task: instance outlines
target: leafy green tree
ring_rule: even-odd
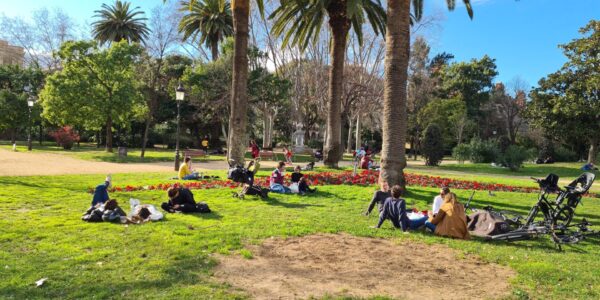
[[[472,126],[467,118],[467,110],[464,101],[454,98],[456,99],[436,99],[431,101],[418,112],[417,118],[418,126],[421,128],[426,128],[431,124],[435,124],[441,128],[443,139],[446,145],[457,144],[461,143],[463,139],[466,130]]]
[[[0,68],[0,130],[10,130],[11,134],[11,142],[15,142],[18,129],[27,127],[28,115],[28,107],[27,102],[29,95],[25,91],[25,87],[30,85],[32,89],[31,93],[35,94],[40,88],[43,82],[44,75],[40,69],[32,68],[24,68],[14,65],[2,65]],[[32,119],[39,119],[39,111],[34,107],[32,111]]]
[[[441,96],[444,98],[450,98],[457,97],[465,101],[469,118],[479,118],[481,115],[481,109],[482,105],[488,102],[493,84],[493,80],[497,74],[495,60],[486,55],[480,59],[473,59],[468,62],[461,62],[453,63],[441,70],[442,84],[442,92]]]
[[[568,140],[579,139],[587,140],[589,144],[588,161],[595,164],[600,140],[600,80],[600,21],[591,20],[585,27],[579,30],[583,37],[561,46],[568,60],[560,70],[547,76],[539,81],[539,87],[533,90],[530,94],[532,100],[529,104],[527,110],[527,116],[532,121],[532,125],[542,128],[549,134],[555,136],[561,136]]]
[[[113,43],[111,47],[106,49],[100,49],[96,42],[91,41],[65,42],[58,53],[62,63],[63,69],[49,76],[40,96],[43,108],[43,115],[53,123],[61,125],[73,125],[93,130],[99,130],[104,125],[106,129],[106,151],[113,152],[112,131],[113,125],[127,126],[136,115],[145,113],[146,109],[138,89],[134,74],[133,65],[141,53],[141,48],[136,45],[130,45],[125,41]]]
[[[343,85],[344,63],[346,51],[348,32],[352,28],[356,34],[358,41],[362,44],[362,25],[368,21],[376,34],[385,32],[385,12],[379,0],[348,1],[344,0],[280,0],[281,5],[271,14],[270,18],[275,19],[272,32],[276,35],[283,35],[283,45],[291,44],[296,45],[301,49],[306,49],[310,42],[318,40],[323,24],[328,16],[328,23],[332,38],[331,43],[331,65],[329,77],[329,94],[327,124],[327,138],[324,151],[326,166],[336,167],[342,155],[341,126],[341,99],[343,91]]]
[[[444,145],[441,128],[436,124],[431,124],[427,126],[423,134],[423,140],[422,153],[426,160],[426,166],[437,166],[442,161],[444,152]]]
[[[194,1],[191,3],[188,1],[182,1],[181,11],[186,13],[182,18],[179,24],[179,30],[183,35],[182,40],[191,39],[205,45],[211,49],[212,57],[213,61],[217,60],[219,55],[219,51],[218,47],[220,42],[225,38],[233,35],[233,20],[231,10],[231,6],[229,2],[222,0],[203,0],[201,1]]]
[[[124,40],[131,42],[142,42],[149,35],[149,30],[145,24],[146,18],[141,16],[145,13],[138,7],[131,9],[131,2],[116,0],[113,6],[102,4],[102,10],[95,10],[95,17],[99,19],[92,23],[92,34],[94,38],[102,43],[118,42]]]

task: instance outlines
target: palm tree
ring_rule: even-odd
[[[217,59],[219,54],[218,49],[219,43],[226,37],[233,35],[233,22],[230,3],[222,0],[205,0],[201,1],[194,1],[191,3],[186,1],[182,2],[181,12],[188,12],[181,20],[179,26],[179,32],[183,33],[183,40],[190,38],[194,41],[199,37],[199,43],[204,44],[211,49],[213,62]]]
[[[144,14],[140,7],[130,8],[130,3],[117,0],[113,6],[102,4],[102,9],[95,11],[96,15],[94,17],[99,19],[92,23],[92,34],[94,38],[102,43],[111,42],[118,42],[125,39],[129,42],[142,42],[149,35],[149,30],[145,24],[147,18],[139,16]]]
[[[361,0],[357,1],[337,0],[281,0],[281,6],[272,13],[270,18],[274,18],[273,32],[276,36],[284,34],[283,45],[290,43],[298,46],[302,50],[306,48],[310,42],[315,42],[318,38],[326,16],[328,19],[328,23],[332,36],[331,50],[332,66],[329,72],[329,82],[327,126],[327,137],[325,145],[325,165],[336,168],[342,155],[341,142],[341,100],[343,85],[343,77],[347,38],[349,30],[353,27],[358,39],[362,44],[362,24],[368,21],[377,35],[385,30],[385,12],[379,0]]]
[[[406,165],[405,149],[407,122],[406,106],[407,102],[407,75],[410,47],[410,24],[421,19],[423,8],[423,0],[394,0],[388,2],[386,32],[386,46],[384,92],[383,130],[383,138],[380,179],[388,182],[391,186],[399,183],[403,188],[405,184],[403,170]],[[463,0],[470,18],[473,16],[470,0]],[[447,0],[448,9],[453,10],[455,6],[455,0]],[[411,1],[412,1],[413,14],[411,18]]]

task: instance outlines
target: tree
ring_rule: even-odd
[[[147,18],[139,16],[144,14],[140,7],[130,8],[131,3],[116,0],[113,6],[102,4],[102,10],[95,10],[95,17],[99,19],[92,23],[92,34],[94,38],[102,43],[118,42],[124,40],[131,42],[143,42],[150,32],[145,23]]]
[[[141,53],[141,47],[134,45],[128,45],[126,41],[114,43],[107,49],[99,49],[97,43],[92,41],[81,41],[77,42],[65,42],[58,53],[63,69],[47,77],[46,84],[40,95],[42,102],[44,116],[53,123],[60,125],[75,125],[89,129],[98,130],[104,125],[106,129],[106,152],[112,152],[112,131],[113,125],[122,125],[127,127],[135,113],[145,113],[145,107],[141,101],[141,96],[137,89],[133,68],[133,64]]]
[[[25,91],[26,86],[31,85],[32,89],[31,93],[36,93],[41,86],[44,78],[42,71],[36,68],[22,68],[16,65],[2,65],[0,68],[0,131],[9,129],[11,133],[11,142],[15,143],[18,129],[27,127],[28,115],[28,109],[27,101],[29,96]],[[35,111],[32,111],[32,117],[36,117]]]
[[[516,144],[517,133],[523,121],[521,114],[525,107],[526,101],[525,87],[523,83],[516,79],[512,84],[514,92],[514,96],[509,94],[502,83],[498,83],[491,95],[491,102],[497,107],[497,112],[502,120],[502,124],[511,143]]]
[[[427,104],[420,110],[415,118],[419,128],[426,128],[435,123],[440,129],[442,134],[442,138],[447,146],[455,143],[460,144],[463,139],[465,130],[470,121],[467,118],[467,112],[465,103],[461,99],[454,99],[434,99]]]
[[[147,48],[148,55],[143,55],[141,63],[137,64],[137,73],[142,83],[141,89],[146,99],[147,112],[140,156],[144,158],[150,129],[154,123],[159,107],[159,99],[164,94],[169,82],[167,74],[162,70],[165,63],[165,57],[177,41],[179,37],[177,33],[177,19],[175,15],[169,11],[169,8],[155,7],[152,11],[150,22],[151,32],[147,39],[145,44]]]
[[[589,142],[588,162],[596,163],[597,155],[600,139],[598,133],[600,131],[600,22],[593,20],[578,31],[584,36],[560,47],[568,60],[560,70],[547,76],[539,81],[539,87],[533,90],[530,94],[532,100],[528,105],[527,114],[533,125],[542,128],[549,134],[566,137],[570,140],[575,139],[585,139]]]
[[[492,81],[497,74],[495,60],[485,55],[480,59],[473,59],[468,62],[459,62],[451,64],[441,70],[442,84],[442,98],[447,98],[460,97],[466,104],[469,117],[476,119],[481,118],[481,109],[482,105],[488,102],[493,85]]]
[[[328,167],[336,167],[342,155],[341,128],[341,99],[343,91],[344,73],[344,65],[346,46],[349,31],[352,27],[359,42],[362,43],[362,25],[368,20],[375,33],[384,32],[385,22],[385,13],[379,0],[349,1],[343,0],[324,0],[320,1],[302,0],[280,0],[281,6],[270,15],[270,19],[275,19],[273,30],[275,35],[284,35],[283,44],[285,48],[288,43],[299,46],[300,50],[306,49],[309,43],[318,40],[325,17],[329,17],[328,24],[332,36],[331,45],[331,67],[329,75],[329,88],[327,116],[327,137],[324,152],[325,157],[324,162]]]
[[[59,60],[51,54],[59,50],[61,44],[66,41],[75,39],[79,28],[78,24],[68,15],[62,10],[57,8],[50,11],[45,8],[34,11],[30,21],[17,17],[8,17],[4,15],[0,16],[0,38],[8,41],[25,49],[25,65],[31,65],[38,68],[54,70],[60,67]]]
[[[400,184],[403,188],[405,185],[403,170],[406,165],[405,148],[407,124],[406,106],[407,94],[407,73],[410,49],[411,1],[407,0],[388,1],[386,32],[386,45],[384,91],[383,126],[383,141],[380,178],[386,181],[391,185]],[[423,8],[423,0],[413,1],[413,16],[415,20],[421,19]],[[463,0],[470,17],[472,17],[472,9],[469,0]],[[449,10],[454,9],[455,0],[447,1]]]
[[[426,160],[426,166],[437,166],[441,161],[443,157],[444,151],[444,144],[441,129],[437,124],[434,123],[427,126],[423,134],[423,142],[422,153]]]
[[[221,0],[204,0],[202,1],[195,1],[191,4],[187,1],[182,2],[182,6],[181,11],[186,13],[181,20],[179,24],[179,31],[184,34],[182,38],[184,41],[190,39],[206,46],[211,49],[212,57],[213,61],[217,59],[219,54],[218,44],[225,38],[233,35],[233,21],[231,11],[231,6],[229,2]]]

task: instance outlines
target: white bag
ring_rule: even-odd
[[[292,193],[299,193],[299,188],[298,183],[292,183],[289,187]]]

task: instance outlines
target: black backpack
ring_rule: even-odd
[[[198,202],[196,206],[196,211],[200,213],[210,213],[211,211],[208,205],[204,202]]]
[[[244,168],[240,166],[236,166],[229,169],[227,178],[235,182],[242,183],[247,183],[248,176],[247,172],[248,173],[247,169]]]

